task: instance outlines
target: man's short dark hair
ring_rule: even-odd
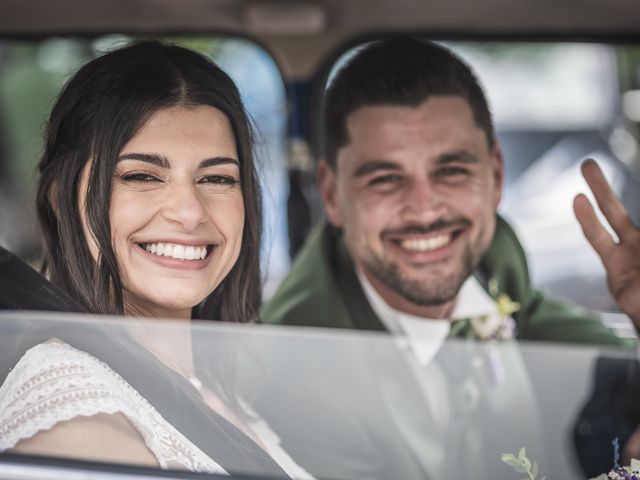
[[[486,135],[489,147],[493,147],[495,135],[491,115],[485,95],[470,67],[449,50],[437,44],[412,37],[399,37],[371,43],[355,54],[338,72],[327,90],[324,103],[324,149],[325,159],[334,170],[338,150],[349,142],[346,122],[348,115],[361,107],[378,105],[417,106],[432,96],[459,96],[469,104],[475,121]]]

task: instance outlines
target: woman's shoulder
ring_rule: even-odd
[[[128,409],[126,404],[137,400],[127,389],[127,384],[105,364],[89,354],[53,338],[48,342],[39,344],[27,350],[7,376],[0,389],[0,451],[14,447],[19,441],[32,437],[41,431],[50,430],[54,425],[79,417],[90,417],[97,414],[113,414]]]
[[[22,357],[8,375],[0,390],[0,451],[15,448],[20,442],[28,448],[33,438],[37,437],[35,452],[42,453],[42,445],[55,445],[58,438],[64,438],[66,444],[73,449],[76,433],[88,434],[95,432],[94,438],[102,437],[101,448],[108,448],[108,444],[115,445],[122,439],[136,440],[151,452],[161,467],[170,468],[173,464],[193,470],[220,471],[220,467],[196,447],[161,416],[156,409],[117,373],[102,361],[90,354],[54,339],[31,348]],[[78,451],[80,457],[89,459],[90,455],[83,455],[83,451]],[[111,438],[112,442],[105,441],[104,434]],[[78,443],[77,447],[81,450],[85,446]],[[149,464],[143,458],[141,463]]]
[[[57,340],[53,339],[45,343],[39,344],[27,350],[7,376],[0,390],[0,448],[7,448],[16,443],[14,438],[17,433],[26,434],[35,434],[34,428],[45,429],[51,428],[57,422],[67,420],[79,415],[89,416],[96,413],[114,413],[120,409],[123,400],[136,401],[135,396],[124,396],[128,385],[105,364],[89,354]]]
[[[63,387],[73,384],[78,387],[107,383],[115,381],[117,376],[107,365],[88,353],[73,347],[53,337],[48,341],[34,346],[27,350],[7,376],[2,386],[3,394],[0,405],[19,398],[27,399],[32,392],[43,393],[42,388],[54,393],[60,390],[69,390]]]

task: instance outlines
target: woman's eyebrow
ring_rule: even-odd
[[[163,168],[170,169],[170,163],[166,157],[158,154],[138,153],[131,152],[133,153],[126,153],[118,157],[118,161],[127,160],[133,160],[142,161]],[[198,165],[199,169],[225,164],[233,164],[240,167],[239,161],[237,159],[230,157],[212,157],[202,160]]]
[[[136,160],[146,162],[159,167],[170,169],[170,163],[166,157],[158,154],[136,153],[126,153],[119,156],[117,161],[128,160]]]
[[[199,169],[225,164],[235,164],[240,169],[240,165],[238,160],[234,158],[228,157],[211,157],[213,158],[208,158],[201,161],[198,166]]]

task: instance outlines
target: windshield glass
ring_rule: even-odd
[[[339,478],[522,478],[513,462],[537,462],[540,477],[569,479],[590,477],[612,466],[616,442],[622,455],[640,422],[640,387],[637,360],[618,351],[538,343],[446,341],[442,346],[427,338],[410,340],[385,334],[201,322],[187,326],[182,322],[125,319],[82,315],[5,312],[0,315],[0,449],[61,458],[180,470],[192,467],[197,471],[261,477]],[[0,478],[10,478],[16,457],[0,457]],[[127,433],[128,447],[109,445],[109,439],[118,439],[118,428]],[[69,435],[71,427],[82,430],[82,447]],[[31,478],[41,478],[34,462]]]

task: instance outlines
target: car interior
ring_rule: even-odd
[[[398,0],[72,0],[3,0],[0,6],[0,245],[37,270],[41,253],[34,214],[35,167],[42,147],[42,132],[50,106],[67,78],[84,62],[135,39],[155,38],[189,47],[214,59],[236,81],[254,126],[264,207],[262,262],[265,301],[275,292],[309,233],[324,215],[316,184],[316,167],[322,155],[321,108],[322,96],[334,73],[357,49],[376,39],[409,34],[440,42],[464,58],[477,73],[489,99],[506,165],[505,189],[499,211],[513,226],[527,252],[533,284],[548,295],[597,312],[621,337],[636,338],[632,323],[619,311],[607,289],[605,273],[599,259],[586,242],[571,209],[573,196],[588,189],[580,174],[580,163],[589,157],[597,160],[637,226],[640,222],[640,9],[634,0],[563,0],[552,2],[529,0],[450,1]],[[172,478],[153,470],[77,464],[0,455],[0,478],[103,478],[122,474],[124,478]],[[529,359],[538,369],[552,368],[540,350],[533,349]],[[587,391],[589,368],[585,367],[577,396]],[[201,475],[175,474],[177,478],[218,478]],[[552,402],[563,400],[550,395],[547,413],[553,410]],[[570,472],[568,459],[556,472]],[[551,380],[541,388],[554,392]],[[551,425],[556,417],[549,415],[544,422]],[[23,292],[38,282],[25,284]]]

